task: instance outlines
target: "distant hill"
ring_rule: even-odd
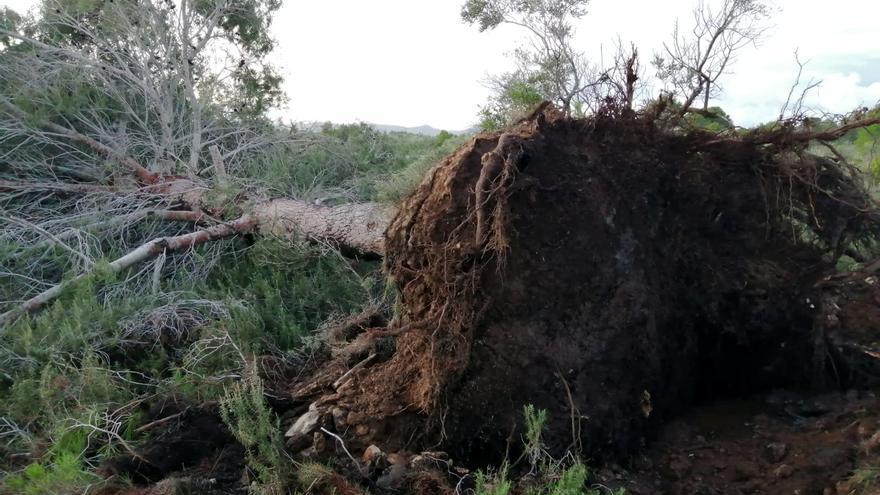
[[[415,127],[409,127],[393,125],[387,125],[372,123],[368,124],[377,130],[384,132],[403,132],[431,136],[435,136],[439,134],[441,130],[428,125],[423,125]],[[477,127],[471,127],[473,128],[462,130],[446,130],[454,135],[471,134],[477,131]]]

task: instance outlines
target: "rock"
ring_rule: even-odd
[[[284,436],[288,438],[287,445],[293,452],[299,452],[310,446],[312,434],[318,429],[321,413],[316,410],[310,410],[298,418],[290,428],[286,432]]]
[[[878,431],[865,441],[862,446],[866,454],[871,454],[880,449],[880,431]]]
[[[286,437],[290,438],[308,435],[318,429],[318,424],[321,414],[318,410],[310,410],[298,418],[285,434]]]
[[[386,469],[384,474],[376,482],[377,487],[387,490],[393,489],[399,486],[401,482],[408,472],[409,470],[406,464],[393,464],[387,469]]]
[[[782,464],[774,469],[773,472],[774,476],[779,479],[785,479],[790,477],[794,473],[794,469],[790,465],[786,464]]]
[[[779,442],[773,442],[766,445],[763,452],[766,460],[772,463],[777,463],[783,460],[786,456],[788,452],[788,447],[785,443]]]
[[[362,459],[365,463],[369,464],[375,461],[377,458],[385,456],[384,452],[382,452],[380,448],[375,445],[371,445],[363,452]]]
[[[444,452],[423,452],[420,454],[412,457],[409,462],[410,469],[419,470],[437,468],[443,467],[444,468],[448,468],[451,464],[448,454]]]
[[[367,466],[368,471],[372,473],[379,473],[386,469],[389,465],[387,456],[380,448],[375,445],[371,445],[363,452],[362,459]]]
[[[342,431],[347,424],[347,419],[348,415],[347,411],[337,407],[332,409],[331,413],[336,427],[336,431]]]

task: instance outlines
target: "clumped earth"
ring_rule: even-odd
[[[852,390],[845,394],[807,395],[783,391],[776,391],[760,396],[701,405],[663,427],[658,438],[626,468],[606,468],[602,473],[608,486],[623,487],[632,495],[663,493],[672,495],[745,493],[838,495],[880,493],[877,483],[880,442],[880,403],[876,396]]]
[[[451,466],[482,467],[518,454],[524,430],[522,411],[526,403],[549,412],[543,442],[555,457],[574,450],[599,467],[602,478],[638,493],[851,493],[843,482],[876,452],[877,399],[869,393],[880,371],[877,350],[880,299],[872,263],[855,273],[835,274],[835,263],[846,248],[874,241],[878,231],[876,206],[847,165],[805,152],[811,137],[793,129],[726,137],[663,128],[655,117],[612,108],[591,119],[568,119],[548,108],[503,133],[479,135],[438,164],[403,204],[386,232],[385,269],[399,291],[394,319],[363,316],[330,332],[336,343],[324,363],[288,386],[289,447],[298,459],[346,458],[333,432],[355,457],[380,450],[400,459],[365,475],[362,465],[351,467],[356,479],[375,492],[393,488],[425,493],[450,493],[465,471]],[[812,395],[790,396],[778,389],[809,391]]]

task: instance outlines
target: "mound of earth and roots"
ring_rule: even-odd
[[[656,116],[611,108],[589,119],[565,118],[549,106],[502,133],[481,133],[430,170],[420,186],[405,199],[385,232],[384,266],[398,293],[393,316],[360,318],[327,332],[330,346],[326,361],[289,385],[288,446],[294,459],[337,459],[374,492],[395,486],[388,470],[370,472],[360,458],[453,459],[456,466],[496,465],[518,457],[524,435],[523,406],[547,410],[543,448],[557,459],[572,451],[597,467],[600,478],[636,493],[822,493],[858,469],[879,444],[877,400],[867,391],[880,375],[876,263],[839,275],[834,267],[842,254],[873,242],[880,229],[874,204],[855,171],[843,161],[807,153],[813,142],[839,137],[789,128],[717,136],[663,125]],[[462,491],[462,474],[447,459],[427,479],[402,476],[397,489],[427,492]],[[798,390],[822,404],[773,390]]]

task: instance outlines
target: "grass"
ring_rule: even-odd
[[[864,466],[855,470],[849,479],[849,484],[860,491],[872,489],[880,486],[880,466]]]
[[[282,494],[290,476],[290,460],[286,458],[278,419],[266,404],[263,385],[255,366],[251,365],[247,368],[242,380],[231,385],[220,402],[221,417],[235,437],[246,449],[248,466],[254,477],[251,492],[262,495],[278,495]]]
[[[100,479],[88,470],[84,460],[84,455],[87,445],[87,436],[83,430],[74,430],[62,434],[53,445],[50,451],[41,462],[34,462],[27,465],[19,472],[8,475],[0,483],[0,494],[34,495],[78,493],[86,486],[96,482]]]
[[[528,495],[604,495],[610,492],[606,489],[601,490],[588,487],[590,476],[589,470],[583,462],[570,454],[561,460],[555,460],[545,451],[541,439],[547,420],[546,410],[536,408],[531,404],[526,404],[523,408],[523,418],[526,429],[523,445],[524,452],[522,458],[528,459],[531,467],[528,476],[524,477],[522,483],[514,483],[509,477],[510,470],[520,461],[510,464],[505,459],[498,470],[476,471],[474,495],[507,495],[511,493],[524,493]],[[611,495],[625,495],[622,489]]]
[[[59,486],[94,478],[83,475],[120,449],[126,432],[137,426],[137,403],[156,394],[198,401],[222,398],[232,431],[246,447],[255,435],[281,434],[277,422],[256,400],[262,396],[261,384],[249,378],[234,386],[211,377],[240,375],[244,367],[240,354],[295,353],[323,321],[353,312],[383,296],[384,284],[376,263],[352,263],[330,250],[312,246],[281,244],[267,239],[228,255],[203,282],[178,282],[174,293],[103,296],[101,283],[91,279],[79,284],[40,314],[19,320],[0,336],[0,434],[12,439],[0,464],[5,474],[4,486],[32,485],[47,494]],[[89,432],[90,449],[86,460],[83,453],[54,453],[53,448],[61,440],[57,433],[76,427]],[[274,486],[267,473],[276,471],[277,459],[260,443],[254,443],[249,463],[263,485]],[[246,410],[251,422],[241,422]],[[261,469],[262,461],[273,468]]]
[[[258,158],[245,172],[245,178],[257,182],[280,196],[292,197],[329,204],[347,201],[397,201],[416,185],[426,170],[462,142],[464,138],[445,134],[435,137],[396,132],[392,133],[380,132],[365,124],[356,124],[335,126],[326,123],[318,134],[304,134],[305,144],[294,147],[279,148]]]

